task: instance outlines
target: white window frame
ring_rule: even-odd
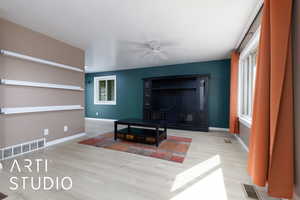
[[[247,58],[258,48],[260,35],[260,26],[256,32],[255,32],[253,36],[247,44],[242,52],[241,51],[239,62],[239,76],[238,103],[238,107],[239,121],[248,127],[251,128],[252,122],[252,112],[253,106],[255,81],[256,77],[256,70],[251,70],[251,68],[249,73],[254,73],[254,78],[248,83],[254,85],[253,87],[252,96],[251,94],[252,98],[251,100],[249,96],[247,102],[248,105],[244,105],[242,101],[243,101],[243,92],[248,88],[243,88],[244,84],[243,85],[244,78],[243,80],[244,74],[245,72],[243,71],[244,67],[243,68],[244,60]],[[242,106],[247,106],[249,110],[250,108],[252,109],[248,112],[251,114],[247,115],[243,114],[242,110],[243,110]],[[252,62],[251,58],[249,62]]]
[[[117,99],[117,82],[116,75],[111,75],[113,76],[102,76],[94,77],[94,104],[99,105],[116,105]],[[114,101],[100,101],[99,98],[99,82],[100,80],[104,80],[106,81],[110,80],[114,80]],[[107,88],[107,83],[106,86],[106,92],[108,91]]]

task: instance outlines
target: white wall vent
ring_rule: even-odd
[[[21,144],[11,146],[0,149],[0,160],[4,160],[12,158],[23,154],[27,153],[44,148],[45,146],[45,138],[41,138],[43,139],[39,139],[28,142]]]

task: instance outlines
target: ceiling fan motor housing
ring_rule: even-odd
[[[161,47],[159,42],[154,40],[153,40],[148,43],[148,44],[152,51],[155,52],[160,52],[161,51]]]

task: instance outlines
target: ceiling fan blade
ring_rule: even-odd
[[[148,48],[148,45],[146,43],[134,41],[120,41],[120,45],[121,44],[129,46],[133,46],[141,48]]]
[[[173,47],[178,45],[174,42],[168,41],[163,41],[161,42],[160,40],[160,45],[163,47]]]
[[[158,53],[158,55],[161,59],[166,60],[168,59],[168,57],[166,53],[161,51],[161,52]]]
[[[150,56],[152,52],[148,51],[144,53],[143,53],[141,57],[142,58],[144,58]]]
[[[124,53],[139,54],[145,52],[145,49],[139,48],[135,48],[137,49],[130,49],[124,50]]]

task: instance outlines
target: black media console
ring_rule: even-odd
[[[208,83],[210,76],[208,75],[184,75],[182,76],[156,77],[143,79],[144,83],[144,92],[143,115],[143,120],[163,120],[167,122],[167,127],[170,128],[190,130],[201,131],[208,131]]]

